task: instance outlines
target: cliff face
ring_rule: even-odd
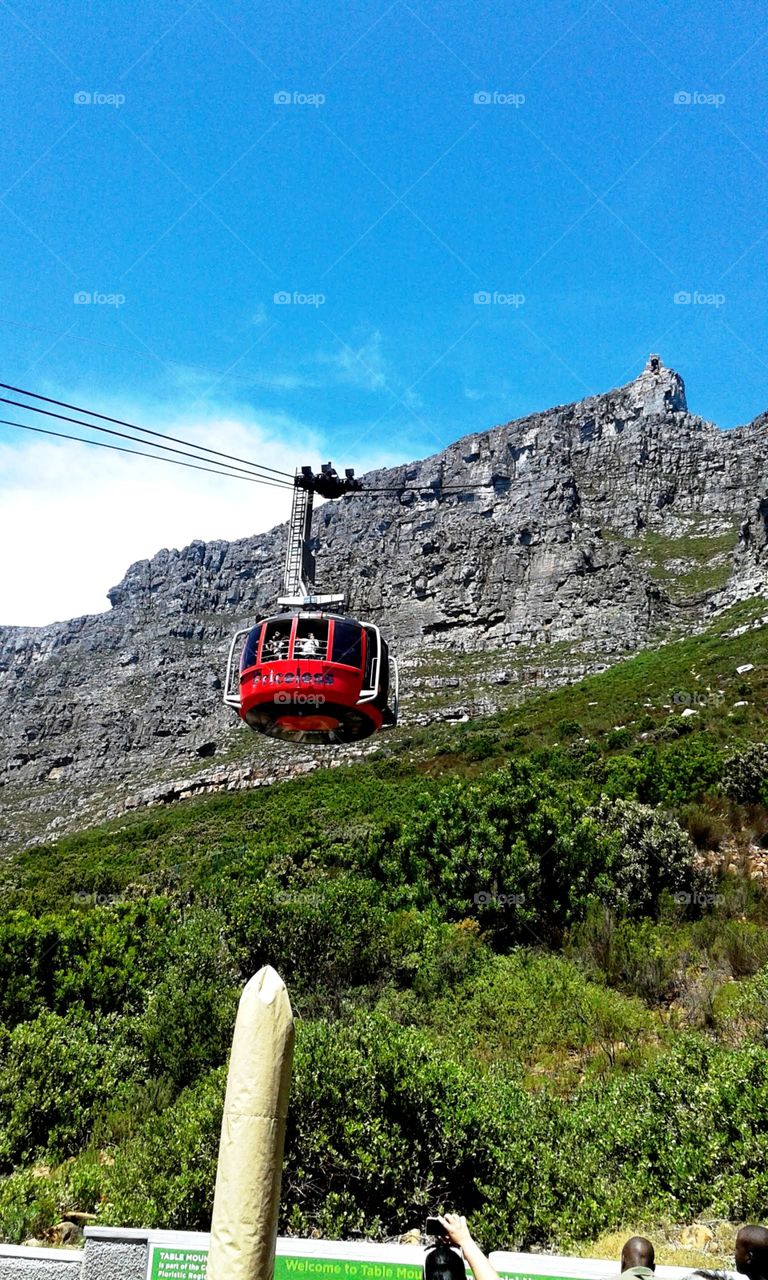
[[[530,647],[565,642],[581,650],[585,668],[659,639],[672,628],[696,629],[713,612],[737,599],[768,593],[768,463],[765,458],[766,415],[727,434],[688,412],[682,379],[652,356],[640,377],[623,388],[466,437],[430,459],[368,474],[365,483],[386,493],[349,495],[316,511],[319,589],[348,589],[350,613],[379,622],[415,672],[419,655],[431,652],[451,674],[450,652],[504,652],[513,662]],[[309,757],[249,737],[220,699],[229,635],[272,607],[279,592],[287,526],[266,533],[233,543],[197,543],[134,565],[110,594],[111,612],[42,628],[0,628],[0,700],[3,726],[0,762],[0,845],[62,830],[122,806],[141,789],[210,767],[210,758],[247,753],[267,779],[284,768],[309,767]],[[406,679],[402,713],[410,714]]]

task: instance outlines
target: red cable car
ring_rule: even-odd
[[[235,655],[240,644],[238,694],[230,700],[251,728],[275,738],[312,743],[337,743],[358,741],[395,722],[395,711],[388,706],[390,660],[387,646],[376,626],[330,613],[300,612],[269,617],[248,631],[238,633],[231,648],[229,682],[233,683]]]
[[[297,475],[285,572],[286,595],[278,603],[295,606],[293,611],[280,613],[258,622],[254,627],[237,632],[230,645],[224,699],[252,729],[277,739],[313,744],[333,744],[359,741],[397,720],[398,669],[377,626],[323,610],[322,605],[341,604],[344,596],[313,596],[314,558],[310,544],[312,497],[315,490],[330,498],[361,487],[350,471],[342,482],[328,463],[317,477],[306,467]]]

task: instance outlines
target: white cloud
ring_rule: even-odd
[[[44,437],[21,437],[18,445],[9,427],[0,446],[0,592],[0,625],[40,625],[109,608],[106,591],[121,580],[130,563],[150,557],[163,547],[181,547],[196,539],[234,539],[263,531],[289,518],[291,492]],[[357,465],[359,472],[399,460],[377,448],[361,457],[337,457],[318,431],[283,415],[251,413],[241,407],[174,414],[145,405],[98,400],[100,411],[200,444],[292,473],[298,463],[317,465],[331,456],[338,467]],[[77,403],[98,403],[84,391],[70,397]],[[74,430],[65,424],[39,421],[54,430]],[[111,443],[140,448],[124,440]],[[32,422],[31,414],[18,416]]]
[[[182,547],[197,538],[230,540],[268,529],[290,515],[290,492],[57,440],[33,437],[19,445],[0,444],[0,544],[5,549],[0,566],[0,624],[37,625],[109,608],[105,592],[119,581],[132,561],[151,557],[162,547]],[[239,456],[265,462],[292,474],[296,461],[319,454],[312,433],[284,419],[258,424],[227,416],[163,419],[145,411],[130,413],[123,403],[114,415],[153,424],[153,428]]]
[[[331,370],[332,380],[338,383],[351,385],[367,390],[385,390],[392,380],[389,367],[382,350],[382,336],[380,332],[374,331],[354,346],[340,340],[335,350],[318,352],[315,358],[317,363]]]

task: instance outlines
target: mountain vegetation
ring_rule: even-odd
[[[209,1224],[228,1049],[240,990],[252,972],[269,961],[287,982],[298,1023],[280,1229],[301,1234],[394,1236],[440,1206],[465,1211],[486,1247],[573,1246],[632,1220],[710,1214],[739,1220],[764,1215],[768,1192],[768,753],[763,740],[768,681],[768,601],[731,608],[705,634],[672,642],[484,720],[394,734],[364,760],[256,791],[206,797],[139,814],[17,854],[0,872],[0,1232],[11,1242],[42,1234],[69,1208],[93,1213],[104,1223],[206,1229]]]

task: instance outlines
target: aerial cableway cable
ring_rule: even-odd
[[[161,455],[114,445],[101,441],[84,439],[81,437],[0,418],[0,425],[8,426],[34,433],[141,457],[178,466],[205,472],[220,476],[290,491],[294,487],[281,481],[257,476],[247,473],[238,474],[233,471],[220,469],[213,466],[202,466]]]
[[[1,396],[0,401],[27,411],[73,423],[86,429],[104,433],[196,460],[198,464],[211,462],[210,466],[193,465],[160,455],[108,444],[65,433],[48,430],[9,420],[0,419],[0,424],[76,443],[91,444],[116,451],[170,463],[235,479],[248,479],[254,482],[290,491],[295,487],[293,474],[259,464],[255,464],[192,442],[179,440],[193,449],[216,455],[210,458],[138,437],[65,415],[46,410]],[[421,484],[366,485],[345,496],[386,495],[396,496],[411,492],[436,497],[493,489],[496,484],[493,480],[446,485],[434,481]],[[768,425],[755,431],[740,444],[745,445],[768,433]],[[80,412],[109,421],[126,425],[121,419],[111,418],[84,409]],[[180,439],[139,427],[139,431],[161,438],[175,441]],[[77,408],[41,395],[36,398],[65,407]],[[0,383],[0,389],[17,390],[8,384]],[[218,457],[232,461],[215,462]],[[20,392],[30,396],[34,393]],[[246,465],[235,465],[241,461]]]
[[[7,384],[0,383],[0,388],[40,401],[105,421],[136,431],[220,457],[230,462],[241,463],[249,467],[283,477],[292,482],[293,477],[291,473],[233,455],[144,427],[107,415]],[[68,421],[78,421],[63,415],[50,412],[6,398],[0,397],[2,401],[32,412],[44,413],[48,412],[48,416],[60,417]],[[80,424],[90,426],[93,424]],[[100,429],[94,426],[94,430]]]
[[[163,440],[167,440],[224,460],[224,466],[234,463],[242,464],[258,473],[268,473],[273,476],[282,478],[282,482],[288,487],[292,486],[294,477],[292,473],[221,451],[155,430],[139,426],[130,422],[52,398],[8,384],[0,382],[0,388],[61,408],[70,409],[76,412]],[[490,489],[494,487],[494,480],[460,484],[444,485],[439,483],[413,484],[399,484],[383,486],[365,486],[356,492],[361,493],[401,494],[406,492],[431,493],[435,496],[461,493],[474,490]],[[768,424],[757,428],[737,442],[740,447],[748,446],[758,439],[768,435]],[[35,406],[0,397],[0,403],[5,403],[36,413],[47,413]],[[92,423],[83,423],[65,415],[48,413],[52,416],[96,430],[105,430]],[[724,437],[735,431],[748,431],[753,424],[747,423],[721,432]],[[129,436],[123,438],[134,439],[138,443],[152,443],[136,437]],[[77,439],[60,433],[62,439]],[[157,448],[169,448],[160,444]],[[231,470],[240,470],[238,466]],[[149,458],[155,455],[146,454]]]
[[[28,405],[0,396],[0,403],[9,404],[24,410],[78,425],[86,429],[123,439],[136,443],[147,444],[154,448],[194,459],[200,462],[212,462],[216,460],[203,457],[199,454],[176,448],[170,445],[160,444],[155,445],[152,441],[144,440],[132,434],[118,431],[66,415]],[[226,473],[241,472],[254,478],[261,478],[276,485],[292,487],[288,481],[279,480],[269,476],[262,476],[232,462],[217,464],[228,469]],[[64,438],[75,439],[80,437],[61,436]],[[151,457],[158,456],[153,454],[146,454]],[[196,450],[198,445],[191,445]]]
[[[191,442],[143,427],[136,427],[124,420],[101,414],[6,384],[0,382],[0,387],[63,408],[70,408],[91,417],[129,427],[162,440],[170,440],[226,460],[216,466],[195,468],[235,478],[259,478],[275,487],[293,488],[293,475],[262,464],[258,464]],[[200,457],[199,451],[193,453],[165,444],[154,445],[152,441],[51,410],[6,397],[0,396],[0,402],[23,410],[77,425],[83,428],[159,449],[203,462],[215,462],[215,458]],[[407,492],[457,493],[472,489],[490,488],[493,482],[481,482],[454,486],[401,484],[366,487],[356,492],[375,494],[400,494]],[[7,420],[1,420],[3,424],[74,442],[98,443],[62,432],[47,431]],[[164,461],[174,461],[154,454],[112,446],[114,450]],[[243,477],[232,473],[243,472]]]
[[[209,466],[202,466],[157,454],[110,444],[11,420],[0,419],[0,425],[6,426],[71,442],[88,445],[185,467],[228,478],[245,480],[255,483],[290,491],[294,488],[293,483],[268,476],[257,475],[242,467],[227,463]],[[434,486],[426,484],[419,486],[403,486],[399,485],[365,488],[355,491],[356,496],[368,494],[389,494],[397,495],[407,492],[426,493],[458,493],[473,489],[491,487],[492,481],[453,487]],[[0,403],[6,403],[50,416],[136,443],[153,444],[137,437],[59,414],[55,414],[0,397]],[[153,447],[186,457],[197,459],[197,463],[216,461],[201,457],[196,454],[162,445],[157,445]]]

